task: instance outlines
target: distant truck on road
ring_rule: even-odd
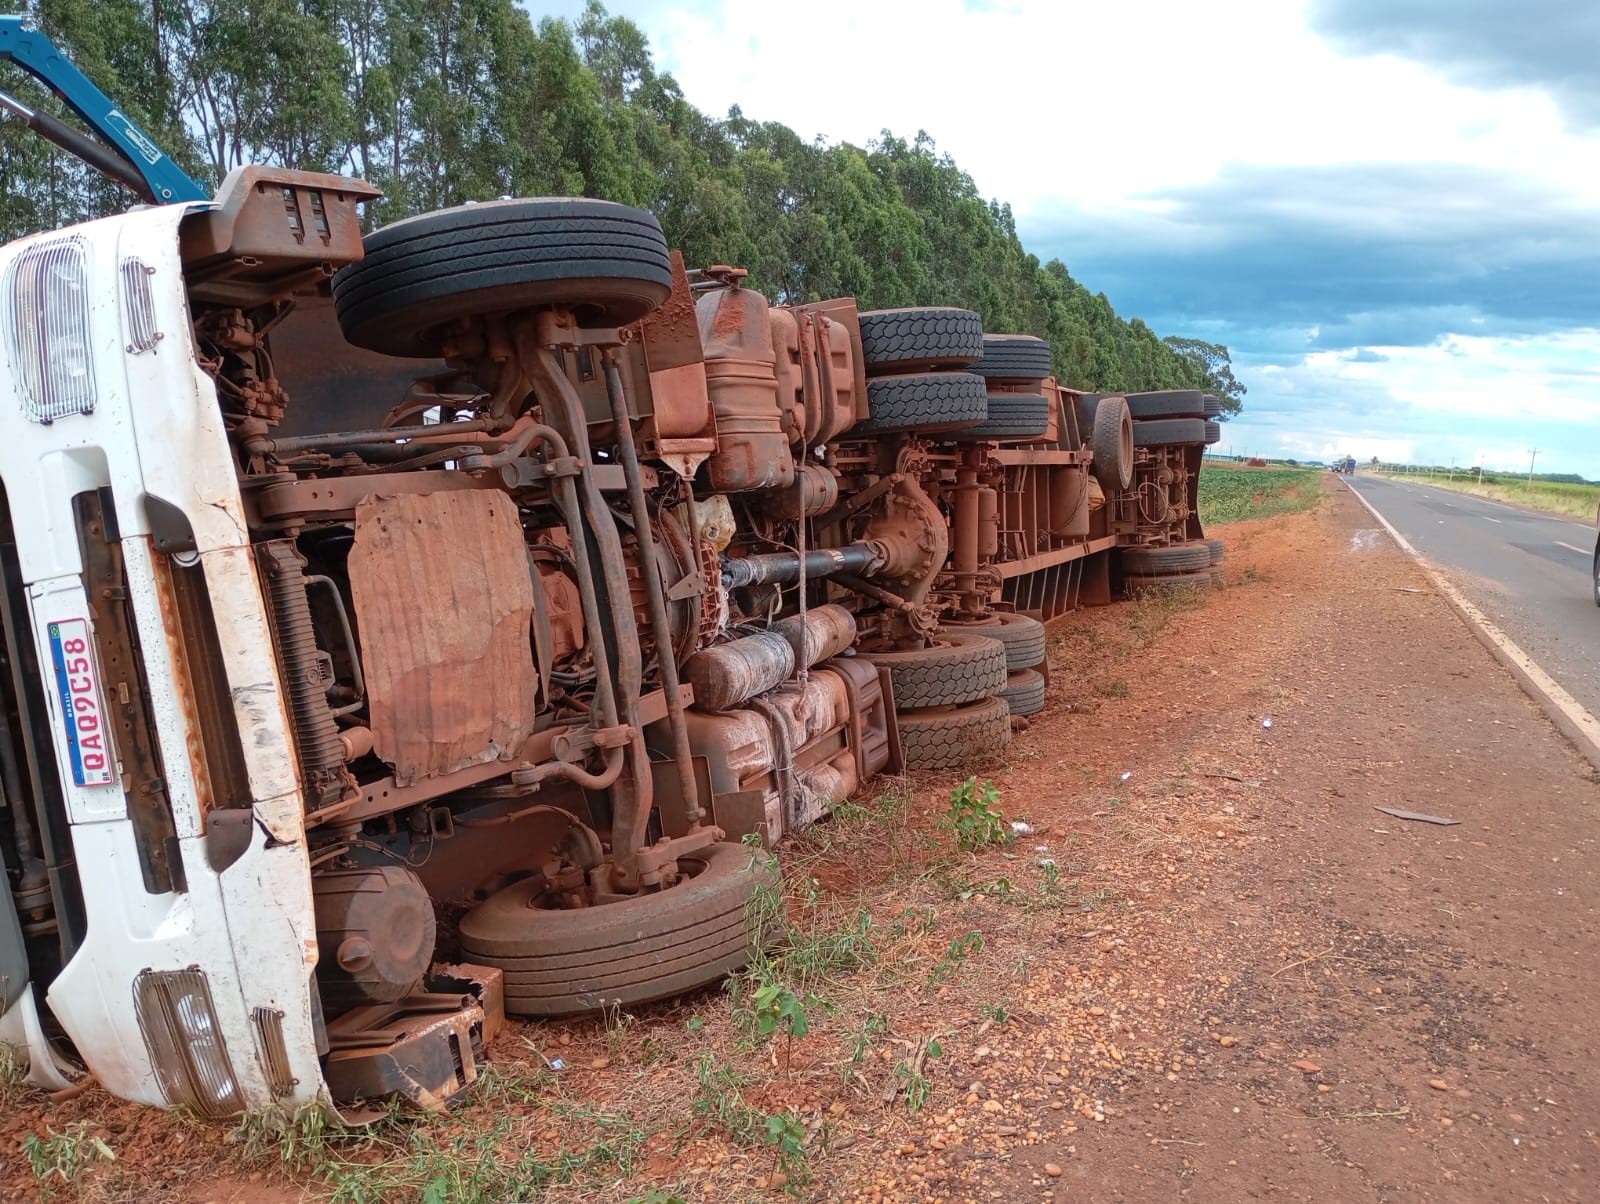
[[[1354,472],[1356,465],[1355,458],[1347,456],[1334,461],[1330,467],[1332,471],[1348,475]]]

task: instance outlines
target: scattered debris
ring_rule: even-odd
[[[1268,717],[1263,719],[1262,726],[1265,729],[1271,729],[1273,726],[1272,718]]]
[[[1447,826],[1458,825],[1461,821],[1452,818],[1436,816],[1418,812],[1384,806],[1375,806],[1376,810],[1402,820],[1431,823],[1436,825]]]
[[[1017,835],[1030,835],[1033,831],[1032,825],[1026,821],[1022,820],[1013,820],[1010,825],[1013,833]]]
[[[1291,1063],[1292,1067],[1308,1074],[1320,1073],[1321,1067],[1316,1063],[1306,1059],[1302,1059]]]
[[[1202,776],[1223,779],[1254,787],[1262,786],[1261,780],[1248,779],[1236,774],[1225,772],[1212,772],[1201,775]]]

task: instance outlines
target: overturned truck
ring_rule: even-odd
[[[394,1094],[433,1108],[472,1083],[503,1016],[553,1016],[661,998],[715,981],[747,960],[746,902],[773,869],[764,851],[886,771],[958,767],[1009,742],[1014,718],[1044,706],[1045,620],[1125,592],[1206,583],[1222,550],[1201,531],[1194,498],[1203,444],[1216,438],[1216,399],[1193,391],[1097,397],[1059,386],[1040,339],[984,332],[976,313],[942,308],[859,312],[851,299],[776,306],[730,266],[684,267],[648,213],[592,199],[511,200],[427,213],[362,237],[357,207],[377,194],[353,179],[252,167],[231,174],[213,203],[153,206],[0,249],[0,567],[4,567],[0,831],[11,890],[0,916],[0,1038],[26,1049],[34,1081],[62,1088],[88,1069],[117,1096],[214,1115],[322,1099],[351,1114]]]

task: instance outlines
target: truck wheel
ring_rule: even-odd
[[[989,393],[987,397],[986,417],[983,422],[956,433],[954,439],[959,442],[998,441],[1023,441],[1043,437],[1048,429],[1050,416],[1050,401],[1042,395]]]
[[[1202,417],[1204,413],[1204,394],[1198,390],[1164,390],[1148,392],[1126,394],[1131,416],[1135,421],[1150,419],[1192,417]]]
[[[869,374],[900,373],[922,369],[966,367],[983,355],[982,318],[974,311],[950,307],[920,307],[867,311],[859,315],[864,362]]]
[[[1009,674],[1006,688],[998,695],[1007,704],[1010,715],[1027,716],[1039,713],[1044,707],[1045,701],[1046,683],[1044,677],[1034,669],[1024,669]]]
[[[1212,569],[1208,567],[1188,572],[1159,575],[1125,575],[1123,580],[1127,593],[1134,597],[1175,591],[1180,589],[1212,586],[1216,579]]]
[[[1125,398],[1118,395],[1101,397],[1095,408],[1091,442],[1094,475],[1108,492],[1121,492],[1132,484],[1135,440],[1133,426]]]
[[[987,415],[987,391],[983,380],[966,372],[940,372],[883,376],[867,380],[868,418],[857,424],[855,430],[865,432],[887,432],[910,431],[920,433],[945,432],[981,423]]]
[[[903,758],[906,769],[937,769],[958,768],[1007,746],[1011,739],[1010,713],[1005,701],[997,696],[947,709],[914,711],[898,714],[897,722]]]
[[[771,889],[779,882],[774,862],[763,851],[723,842],[678,860],[684,876],[665,890],[625,897],[615,902],[565,911],[536,906],[535,883],[529,878],[502,889],[462,917],[459,930],[465,960],[504,970],[506,1012],[528,1016],[561,1016],[589,1012],[617,1004],[627,1007],[672,996],[716,981],[747,963],[756,934],[750,930],[746,913],[758,889]]]
[[[589,199],[536,198],[467,205],[406,218],[366,236],[365,258],[340,270],[333,280],[334,307],[346,339],[356,346],[393,355],[421,357],[439,354],[442,325],[463,317],[549,305],[571,306],[585,325],[620,326],[647,315],[671,293],[671,270],[665,238],[656,219],[645,211],[612,202]]]
[[[1213,445],[1221,440],[1221,424],[1211,420],[1204,420],[1204,444]]]
[[[990,697],[1004,688],[1007,673],[1005,648],[997,641],[978,635],[946,631],[938,634],[932,647],[922,649],[857,653],[864,660],[889,669],[896,709],[901,710],[962,704]]]
[[[1223,562],[1225,554],[1225,545],[1223,540],[1216,538],[1207,538],[1203,540],[1212,553],[1210,563],[1214,566]]]
[[[1208,569],[1213,562],[1211,548],[1206,541],[1192,541],[1171,546],[1147,548],[1125,547],[1121,552],[1121,564],[1125,574],[1137,576],[1159,576]]]
[[[1215,395],[1207,393],[1204,397],[1203,404],[1203,414],[1204,418],[1213,420],[1219,417],[1222,411],[1220,400]]]
[[[1024,381],[1041,380],[1054,374],[1051,349],[1049,342],[1031,335],[999,334],[984,334],[982,356],[971,366],[970,371],[988,379]]]
[[[1600,607],[1600,541],[1597,541],[1594,563],[1594,587],[1596,604]]]
[[[1009,612],[996,612],[989,617],[973,623],[949,622],[942,624],[943,630],[984,637],[1001,643],[1006,653],[1006,665],[1008,673],[1031,668],[1043,662],[1046,655],[1047,633],[1043,623],[1028,616]]]
[[[1201,419],[1183,418],[1179,419],[1147,420],[1134,423],[1133,440],[1134,447],[1148,447],[1170,445],[1200,444],[1206,441],[1206,422]]]

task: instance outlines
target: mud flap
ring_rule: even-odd
[[[23,1052],[28,1060],[27,1082],[50,1091],[62,1090],[74,1086],[74,1080],[62,1065],[44,1032],[31,983],[26,983],[17,998],[0,1018],[0,1044],[9,1045]],[[72,1074],[82,1076],[81,1068],[69,1067]]]

